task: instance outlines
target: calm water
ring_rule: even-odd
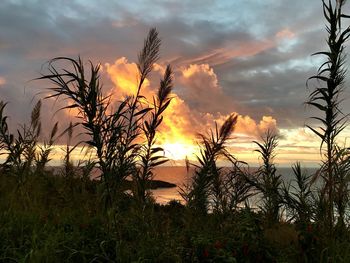
[[[156,200],[159,203],[165,204],[171,200],[177,200],[182,201],[182,197],[179,193],[180,187],[182,187],[184,182],[187,180],[190,175],[187,175],[186,167],[173,166],[171,167],[160,167],[156,168],[155,173],[155,179],[169,182],[173,183],[178,186],[173,188],[157,189],[152,191]],[[282,179],[286,182],[290,182],[294,178],[292,168],[277,168],[277,173],[282,175]],[[308,168],[304,170],[309,174],[313,173],[317,170],[314,168]]]
[[[155,169],[155,177],[154,179],[168,182],[173,183],[177,185],[177,187],[171,188],[161,188],[152,190],[154,197],[158,203],[164,204],[172,200],[177,200],[183,202],[181,195],[179,193],[180,189],[184,184],[190,178],[191,174],[191,169],[188,174],[185,166],[163,166]],[[278,168],[277,173],[282,175],[283,182],[290,182],[294,178],[292,168]],[[314,168],[309,168],[304,170],[309,174],[315,173],[316,169]],[[61,167],[51,167],[58,172]],[[95,170],[94,174],[96,177],[99,173],[98,170]]]
[[[156,168],[155,173],[155,179],[165,181],[176,184],[177,186],[178,187],[170,188],[156,189],[152,191],[154,196],[155,197],[157,202],[163,204],[175,199],[175,200],[182,201],[181,195],[179,193],[180,187],[182,187],[184,183],[190,175],[187,175],[187,172],[186,167],[174,166],[172,167],[160,167]]]

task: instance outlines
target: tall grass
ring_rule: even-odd
[[[53,92],[46,98],[58,98],[63,97],[71,102],[69,106],[66,106],[62,109],[77,108],[80,121],[74,125],[81,125],[89,139],[85,143],[95,149],[99,167],[102,172],[102,180],[105,186],[106,205],[111,206],[119,195],[123,193],[123,182],[129,177],[133,178],[135,187],[133,192],[135,198],[142,202],[146,201],[146,192],[148,181],[153,178],[152,169],[166,160],[159,153],[163,150],[156,146],[156,132],[162,121],[162,115],[170,102],[170,95],[172,87],[172,73],[169,65],[160,84],[158,94],[153,100],[153,104],[146,101],[141,92],[145,81],[151,72],[154,64],[159,57],[160,40],[156,29],[151,29],[138,56],[138,87],[135,95],[126,98],[120,103],[115,111],[111,111],[115,105],[110,105],[110,97],[103,94],[102,86],[100,82],[100,66],[89,63],[89,71],[85,71],[85,65],[81,58],[75,59],[64,57],[59,57],[50,61],[48,65],[49,74],[44,74],[40,79],[51,81],[55,85],[49,89]],[[71,69],[60,69],[60,62],[71,64]]]
[[[300,228],[304,228],[310,223],[313,216],[313,193],[311,189],[311,185],[312,176],[303,171],[299,162],[298,162],[292,166],[293,173],[295,177],[288,185],[284,184],[282,189],[283,193],[283,201],[287,209],[287,216],[289,220],[294,221],[296,225]]]
[[[215,130],[210,132],[209,136],[199,134],[201,139],[200,144],[201,148],[200,153],[197,157],[198,164],[191,164],[195,169],[194,175],[186,189],[182,194],[190,207],[198,213],[203,215],[207,213],[209,202],[209,197],[212,190],[214,190],[214,196],[216,197],[214,207],[218,210],[221,196],[221,187],[220,176],[222,169],[217,166],[217,162],[219,158],[228,155],[225,146],[229,137],[233,130],[237,120],[237,115],[231,115],[223,124],[220,129],[216,126]]]
[[[337,235],[341,236],[344,232],[347,227],[347,223],[349,219],[349,215],[347,215],[347,211],[349,211],[350,199],[349,185],[350,183],[350,148],[342,148],[337,146],[333,155],[333,162],[335,163],[334,184],[335,189],[334,200],[335,211],[337,216],[337,220],[336,225]]]
[[[41,133],[41,122],[40,117],[41,105],[41,101],[39,100],[32,110],[30,125],[23,124],[14,134],[9,130],[9,126],[7,122],[8,118],[4,112],[7,103],[0,102],[0,147],[2,151],[2,154],[6,155],[6,160],[1,165],[3,172],[15,174],[20,186],[25,182],[27,176],[33,173],[39,174],[43,172],[45,167],[50,160],[49,156],[52,151],[54,143],[57,137],[58,123],[55,123],[51,131],[50,136],[48,141],[43,140],[43,144],[39,145],[39,140]]]
[[[350,33],[350,28],[342,29],[342,18],[349,17],[341,13],[345,0],[337,0],[335,6],[331,0],[323,3],[324,15],[327,21],[329,51],[316,53],[326,56],[326,61],[312,79],[317,80],[317,85],[310,95],[307,104],[319,110],[322,116],[311,117],[321,123],[319,128],[308,126],[321,140],[320,149],[324,158],[322,166],[315,176],[310,176],[302,170],[300,163],[293,165],[294,181],[284,185],[274,162],[279,136],[269,131],[258,141],[254,141],[263,164],[253,173],[246,163],[237,160],[229,150],[229,143],[237,122],[237,114],[230,115],[219,129],[218,125],[207,134],[199,134],[200,151],[195,164],[187,162],[194,170],[193,176],[181,193],[186,202],[186,207],[174,201],[164,206],[150,202],[149,182],[154,178],[154,169],[167,161],[162,148],[158,146],[157,133],[163,120],[163,114],[171,102],[171,94],[173,86],[173,72],[168,64],[152,101],[147,101],[142,94],[144,84],[159,56],[160,40],[156,29],[151,29],[138,56],[137,91],[116,105],[111,104],[111,98],[104,94],[100,80],[100,65],[85,64],[81,58],[58,57],[48,62],[48,72],[39,79],[48,80],[54,85],[48,98],[68,99],[68,105],[62,109],[76,108],[78,112],[78,121],[72,124],[59,136],[56,122],[47,141],[41,137],[41,100],[34,106],[29,125],[23,125],[12,134],[10,130],[5,112],[6,103],[0,102],[0,149],[7,157],[0,170],[0,235],[0,262],[39,262],[43,261],[58,262],[308,262],[349,262],[350,155],[349,148],[337,146],[337,138],[346,125],[346,117],[340,110],[341,97],[346,73],[344,66],[344,44]],[[56,139],[67,133],[67,144],[63,161],[63,176],[55,177],[45,169]],[[72,146],[73,128],[80,125],[87,138],[83,146],[92,147],[94,156],[87,161],[81,161],[76,168],[71,161],[71,154],[78,144]],[[101,182],[90,180],[89,176],[96,163],[102,174]],[[260,209],[256,212],[249,205],[249,198],[257,194]],[[132,197],[125,191],[128,179],[132,179]],[[312,183],[319,178],[323,179],[320,188]],[[100,203],[100,198],[104,198],[107,211]],[[114,224],[110,225],[110,216]]]
[[[255,141],[254,142],[259,148],[255,150],[259,153],[263,163],[252,177],[248,178],[248,180],[253,187],[262,195],[262,205],[260,205],[260,209],[265,213],[266,221],[270,224],[279,222],[281,216],[280,209],[282,205],[281,191],[282,185],[281,175],[277,175],[277,170],[274,161],[276,148],[278,144],[278,136],[272,132],[268,130],[265,135],[261,136],[261,142]]]
[[[251,196],[250,187],[245,179],[248,170],[245,168],[246,164],[237,160],[232,154],[230,154],[226,147],[237,121],[237,115],[230,115],[220,128],[216,126],[214,131],[210,131],[209,135],[199,134],[201,139],[199,143],[200,149],[200,154],[196,156],[198,164],[188,162],[187,167],[192,166],[194,169],[194,173],[189,182],[181,192],[181,194],[186,201],[189,207],[199,215],[205,215],[209,210],[215,213],[226,213],[235,211],[241,203],[245,201]],[[225,162],[225,167],[220,167],[218,162]]]
[[[165,71],[164,77],[161,81],[157,96],[153,98],[153,107],[150,111],[151,115],[149,120],[144,120],[142,127],[142,130],[146,139],[146,143],[141,146],[140,158],[141,160],[139,167],[140,167],[133,175],[133,179],[135,183],[135,188],[134,194],[140,202],[145,203],[147,198],[150,180],[154,178],[153,171],[155,167],[164,163],[168,161],[167,160],[162,153],[163,149],[156,145],[156,132],[163,119],[162,114],[171,102],[170,96],[172,88],[172,72],[170,66],[168,65]]]
[[[336,192],[336,181],[337,165],[333,157],[336,150],[337,137],[342,132],[346,125],[346,119],[341,110],[341,96],[344,86],[344,82],[346,74],[346,70],[344,66],[345,62],[344,45],[350,36],[350,27],[342,28],[342,19],[348,17],[342,13],[342,9],[346,1],[345,0],[331,1],[327,2],[323,0],[323,12],[327,23],[326,28],[328,35],[327,43],[328,47],[328,51],[318,52],[313,55],[322,55],[327,59],[319,68],[317,75],[310,77],[309,80],[313,79],[317,80],[317,85],[311,93],[306,103],[319,111],[321,116],[310,117],[320,123],[318,129],[308,126],[321,140],[320,149],[324,157],[323,166],[318,174],[324,182],[323,193],[321,197],[325,199],[326,208],[325,225],[328,229],[331,236],[335,220],[334,217],[334,204]]]

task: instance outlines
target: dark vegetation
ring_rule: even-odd
[[[156,29],[151,29],[138,56],[138,88],[136,94],[126,98],[117,105],[111,105],[109,97],[103,94],[99,78],[99,65],[88,64],[88,70],[82,59],[56,58],[48,62],[48,73],[39,78],[51,81],[50,97],[61,98],[70,102],[66,108],[78,109],[78,122],[70,124],[64,132],[58,133],[58,124],[53,125],[49,139],[42,138],[40,115],[41,101],[33,108],[30,125],[23,125],[14,134],[9,130],[5,113],[6,103],[0,103],[0,148],[6,159],[1,165],[0,188],[0,262],[350,262],[349,199],[349,149],[339,146],[336,139],[346,125],[346,115],[340,111],[341,95],[346,74],[344,44],[350,35],[350,28],[343,29],[341,22],[346,16],[341,11],[345,1],[322,2],[327,25],[329,50],[315,54],[326,56],[326,61],[310,80],[315,80],[315,85],[306,103],[320,111],[320,116],[311,117],[320,123],[320,128],[308,127],[321,139],[320,150],[323,157],[321,167],[315,175],[306,174],[297,162],[293,167],[295,179],[289,184],[283,181],[273,162],[279,137],[270,130],[255,144],[262,161],[261,167],[253,173],[245,162],[237,160],[226,148],[238,118],[232,114],[222,126],[200,136],[200,151],[196,164],[186,163],[195,170],[190,180],[182,189],[181,193],[186,205],[173,201],[163,206],[155,203],[150,192],[154,169],[167,161],[162,148],[156,145],[157,131],[163,120],[163,114],[171,101],[173,82],[171,66],[167,67],[156,94],[150,102],[141,94],[145,79],[151,74],[153,65],[159,56],[160,41]],[[60,177],[55,175],[46,169],[55,140],[62,135],[68,138]],[[71,154],[75,147],[70,145],[75,126],[81,126],[86,139],[82,144],[89,149],[91,158],[73,166]],[[101,180],[91,180],[90,175],[96,167],[101,173]],[[224,158],[230,167],[219,167],[217,162]]]

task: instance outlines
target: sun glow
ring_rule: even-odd
[[[162,146],[165,152],[165,154],[169,159],[176,160],[184,160],[187,156],[190,160],[198,150],[196,146],[188,144],[180,143],[176,142],[178,143],[164,143]]]

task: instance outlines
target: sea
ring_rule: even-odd
[[[184,201],[179,192],[184,185],[188,181],[192,174],[194,170],[187,171],[186,167],[180,166],[162,166],[155,169],[155,179],[165,181],[176,184],[178,187],[170,188],[160,188],[152,190],[153,196],[158,204],[165,204],[172,200],[176,200],[183,203]],[[281,175],[282,180],[287,184],[289,183],[293,184],[294,176],[293,171],[291,167],[277,167],[277,174]],[[309,175],[316,174],[317,168],[303,168],[302,171]],[[257,170],[253,166],[252,170]]]
[[[191,167],[188,172],[185,166],[160,166],[154,169],[155,180],[159,180],[164,181],[175,184],[177,187],[167,188],[159,188],[152,190],[153,197],[157,203],[161,204],[165,204],[170,201],[175,200],[184,203],[184,199],[182,197],[180,193],[182,188],[184,188],[185,184],[189,182],[194,170]],[[293,171],[291,167],[277,167],[277,174],[281,175],[283,182],[287,184],[291,183],[293,186],[294,175]],[[303,168],[302,171],[309,175],[315,174],[318,168]],[[53,173],[58,173],[62,167],[54,166],[49,167],[55,172]],[[100,173],[97,169],[93,171],[92,178],[97,178]],[[250,167],[250,168],[253,171],[258,169],[255,167]]]

